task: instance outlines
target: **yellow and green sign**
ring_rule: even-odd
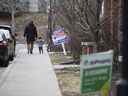
[[[110,89],[111,85],[112,69],[113,53],[114,52],[110,51],[108,52],[98,53],[87,55],[83,55],[81,59],[81,94],[84,96],[109,96]]]

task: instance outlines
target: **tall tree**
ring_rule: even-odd
[[[70,0],[58,0],[57,4],[59,8],[56,8],[59,10],[56,10],[57,14],[57,16],[59,23],[66,27],[68,29],[70,37],[71,37],[71,46],[74,54],[75,53],[79,53],[81,49],[79,46],[81,41],[93,41],[97,43],[97,45],[99,45],[100,39],[99,40],[100,32],[100,25],[101,27],[100,18],[100,14],[102,7],[102,0]]]
[[[22,2],[21,2],[18,0],[1,0],[0,3],[0,12],[6,12],[11,14],[11,18],[12,22],[11,20],[12,28],[13,32],[15,29],[15,15],[17,12],[21,12],[25,10],[26,7],[23,6]]]

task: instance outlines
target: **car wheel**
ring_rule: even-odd
[[[9,62],[8,49],[7,51],[6,49],[6,52],[4,56],[5,56],[3,60],[2,61],[2,67],[8,67],[9,63]]]
[[[9,58],[10,61],[13,61],[14,60],[14,56],[12,54]]]
[[[2,67],[8,67],[9,64],[9,60],[3,60],[2,65]]]

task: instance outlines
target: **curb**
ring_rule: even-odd
[[[8,64],[10,65],[6,68],[5,69],[5,70],[1,76],[0,81],[0,89],[4,83],[7,79],[10,73],[11,73],[11,69],[13,68],[13,64]]]

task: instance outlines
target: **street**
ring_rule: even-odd
[[[35,45],[33,54],[27,54],[26,46],[23,44],[17,44],[16,51],[16,57],[14,61],[9,63],[12,63],[6,68],[0,68],[0,96],[61,96],[60,91],[58,85],[57,79],[52,66],[51,62],[49,58],[49,56],[46,50],[46,47],[44,47],[44,54],[39,54],[38,49],[36,48],[39,48]]]

